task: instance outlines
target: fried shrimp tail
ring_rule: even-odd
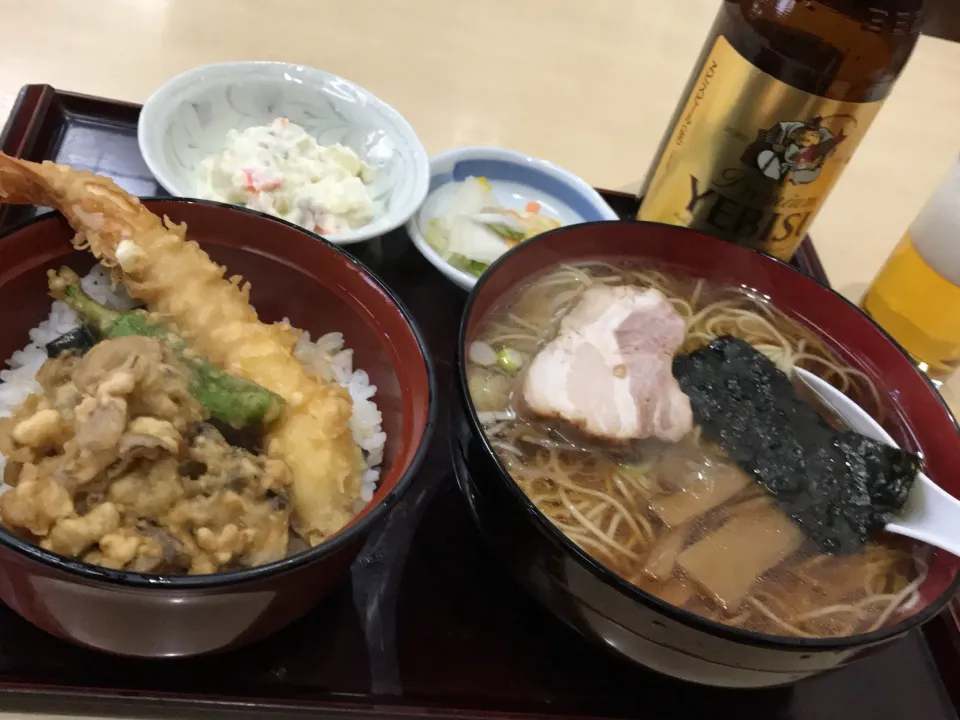
[[[225,269],[213,262],[197,243],[185,239],[186,227],[162,220],[107,178],[48,162],[37,164],[0,155],[0,202],[52,206],[63,214],[75,231],[74,247],[91,251],[123,283],[130,295],[145,302],[150,310],[170,319],[189,346],[224,371],[260,385],[285,399],[285,410],[264,440],[268,455],[285,460],[293,475],[297,530],[314,545],[343,527],[354,515],[365,461],[349,430],[353,404],[345,388],[310,376],[292,352],[300,334],[287,324],[263,324],[249,303],[249,285],[236,276],[225,279]]]

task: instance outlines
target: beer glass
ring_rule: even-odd
[[[960,365],[960,159],[957,159],[949,174],[923,208],[881,269],[861,301],[861,307],[910,353],[923,371],[936,381],[942,381]]]

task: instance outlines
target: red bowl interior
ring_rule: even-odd
[[[523,243],[499,260],[476,287],[465,337],[472,338],[484,319],[519,287],[557,264],[599,259],[665,269],[694,278],[703,278],[719,285],[740,286],[767,297],[777,308],[811,330],[851,366],[864,372],[876,385],[884,404],[884,425],[899,445],[922,454],[926,474],[954,497],[960,497],[960,436],[956,421],[938,393],[899,346],[867,316],[841,296],[785,264],[750,250],[683,228],[652,223],[608,222],[572,226],[556,230]],[[928,578],[920,590],[925,605],[934,601],[948,589],[960,568],[960,559],[944,551],[935,550]]]
[[[354,349],[354,369],[364,369],[377,389],[375,400],[382,414],[382,424],[387,440],[381,478],[374,498],[350,524],[356,524],[396,488],[417,456],[430,421],[431,375],[419,335],[389,292],[361,266],[339,250],[304,233],[297,228],[242,209],[200,202],[171,200],[145,202],[153,212],[187,224],[189,239],[198,241],[214,260],[228,269],[228,275],[240,274],[252,284],[251,302],[265,323],[289,318],[293,326],[310,332],[313,339],[329,331],[343,332],[345,347]],[[45,274],[48,269],[68,264],[83,274],[96,262],[89,253],[74,251],[69,242],[74,233],[60,216],[51,216],[27,225],[0,241],[0,347],[0,357],[5,359],[28,342],[28,330],[43,321],[51,310]]]

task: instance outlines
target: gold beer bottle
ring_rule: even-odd
[[[892,87],[917,41],[924,0],[725,0],[648,175],[638,219],[686,226],[787,259],[792,256],[812,221]]]

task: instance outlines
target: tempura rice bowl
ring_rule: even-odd
[[[194,655],[246,643],[280,628],[301,615],[340,582],[376,522],[407,487],[421,460],[433,423],[432,369],[417,328],[390,292],[360,264],[328,243],[320,242],[291,225],[242,209],[194,201],[147,201],[148,209],[189,225],[189,237],[200,242],[214,260],[252,283],[251,302],[265,322],[286,320],[305,331],[295,352],[308,371],[346,386],[355,401],[351,429],[369,462],[363,485],[367,502],[347,527],[314,548],[261,567],[202,576],[156,576],[104,569],[52,554],[0,530],[1,599],[34,624],[65,639],[119,654],[156,657]],[[0,355],[13,361],[0,377],[0,408],[7,410],[33,391],[33,375],[45,359],[44,342],[68,329],[76,321],[66,306],[54,306],[46,291],[46,270],[67,264],[83,276],[95,265],[92,256],[71,249],[72,232],[61,217],[41,216],[10,232],[0,245],[0,299],[19,311],[5,314],[0,321]],[[85,288],[99,299],[121,300],[102,277]]]

